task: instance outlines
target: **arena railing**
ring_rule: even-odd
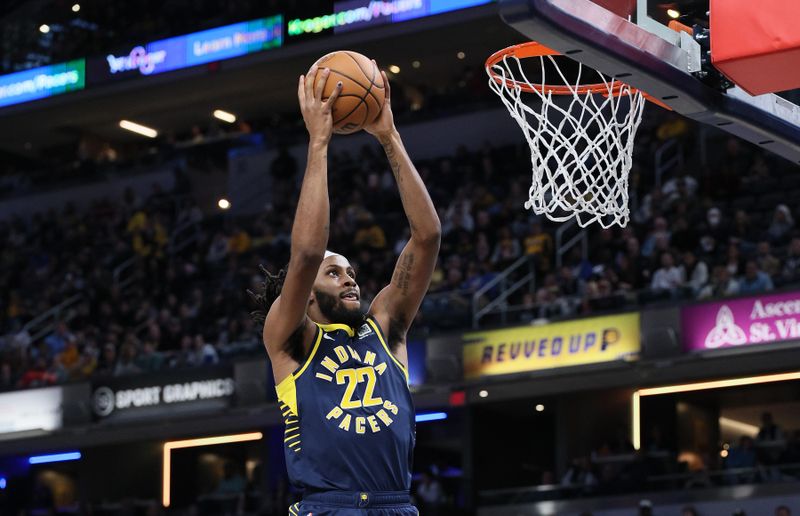
[[[666,141],[656,150],[655,155],[654,166],[655,184],[660,189],[663,183],[664,176],[670,172],[683,170],[684,162],[684,154],[683,147],[677,139],[673,138]]]
[[[574,218],[561,224],[555,232],[555,242],[556,268],[560,269],[563,264],[564,258],[571,249],[578,245],[581,246],[582,259],[588,258],[588,233],[585,229],[578,226],[577,222]],[[568,231],[577,229],[576,233],[568,238],[566,236]]]
[[[472,329],[478,328],[481,319],[487,315],[494,313],[499,313],[503,324],[507,324],[508,302],[509,297],[525,287],[529,289],[530,293],[535,293],[536,272],[534,255],[523,255],[512,264],[485,285],[473,293],[471,298],[472,318]],[[499,294],[494,298],[483,304],[491,290],[498,288],[500,289]],[[514,276],[518,270],[527,267],[527,273],[518,280]]]
[[[75,315],[68,310],[82,301],[84,297],[83,293],[78,293],[68,298],[57,305],[41,313],[26,323],[20,331],[27,332],[30,336],[33,342],[51,333],[59,321],[69,322]]]

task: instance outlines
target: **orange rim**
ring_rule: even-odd
[[[511,56],[521,59],[537,57],[562,55],[561,53],[537,42],[533,41],[507,47],[492,54],[485,63],[486,71],[497,84],[504,84],[508,87],[516,87],[528,93],[550,93],[554,95],[567,95],[588,93],[618,96],[625,94],[634,94],[641,91],[615,79],[610,93],[607,84],[599,83],[571,86],[563,85],[531,84],[513,79],[504,78],[500,76],[493,70],[494,66],[507,57]],[[671,110],[670,108],[657,99],[642,91],[644,98],[666,109]]]

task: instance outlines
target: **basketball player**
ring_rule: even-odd
[[[312,68],[306,77],[300,76],[298,90],[300,106],[309,136],[308,159],[291,235],[291,256],[287,269],[275,276],[268,274],[261,293],[253,296],[266,313],[262,335],[273,369],[280,407],[285,420],[285,454],[290,480],[304,491],[303,500],[288,510],[292,516],[411,516],[419,514],[409,502],[412,456],[415,438],[415,416],[408,385],[406,335],[430,283],[440,245],[440,222],[427,190],[405,150],[392,116],[388,80],[385,73],[386,101],[377,120],[364,128],[382,144],[398,186],[412,235],[399,258],[390,284],[377,294],[366,314],[361,310],[359,285],[353,267],[346,257],[327,251],[330,217],[327,177],[327,151],[332,132],[331,108],[341,91],[341,82],[326,102],[321,97],[329,70]],[[317,72],[323,77],[314,89]]]

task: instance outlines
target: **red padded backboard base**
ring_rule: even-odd
[[[800,88],[800,31],[797,26],[800,19],[800,1],[790,0],[710,0],[710,30],[712,62],[717,69],[747,92],[754,95]]]

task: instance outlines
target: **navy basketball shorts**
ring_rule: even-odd
[[[306,494],[302,501],[289,508],[289,516],[419,516],[418,510],[411,505],[408,492],[358,492],[329,491]]]

